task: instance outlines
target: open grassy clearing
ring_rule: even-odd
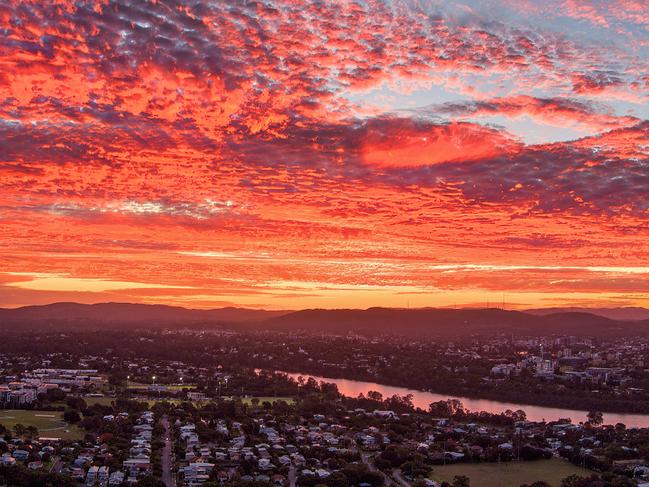
[[[81,398],[86,402],[86,404],[89,406],[97,404],[104,406],[112,406],[112,404],[116,399],[115,397],[107,396],[97,397],[93,397],[85,396]]]
[[[83,439],[84,434],[83,430],[74,425],[70,425],[63,420],[63,413],[55,411],[8,410],[0,410],[0,423],[8,428],[13,429],[16,424],[21,424],[27,427],[32,425],[39,429],[39,437],[58,438],[73,440]]]
[[[536,481],[544,481],[555,487],[559,487],[561,480],[571,475],[590,476],[592,472],[573,465],[566,461],[556,458],[551,459],[526,462],[485,463],[473,464],[457,464],[442,466],[435,466],[431,478],[439,482],[445,481],[451,482],[456,475],[465,475],[471,479],[471,485],[476,485],[480,487],[518,487],[525,483],[531,484]]]

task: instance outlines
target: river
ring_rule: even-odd
[[[296,379],[300,376],[305,378],[312,377],[318,381],[323,381],[336,384],[341,394],[350,397],[356,397],[362,393],[367,395],[368,391],[376,391],[381,393],[385,399],[396,394],[401,396],[409,394],[413,395],[413,403],[417,407],[427,410],[430,403],[451,398],[460,400],[466,409],[472,411],[484,411],[492,413],[500,413],[508,409],[514,411],[520,409],[526,412],[529,421],[554,421],[564,418],[570,418],[574,424],[586,421],[587,411],[539,406],[465,397],[452,396],[375,383],[352,380],[331,378],[316,376],[310,374],[288,373],[289,377]],[[604,413],[604,424],[624,423],[627,427],[649,427],[649,415],[641,414]]]

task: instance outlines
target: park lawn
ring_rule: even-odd
[[[25,426],[34,426],[38,429],[40,437],[68,439],[69,440],[78,440],[84,438],[84,431],[75,425],[70,425],[63,420],[63,413],[58,411],[6,410],[0,410],[0,423],[6,427],[12,429],[17,424],[22,424]]]
[[[115,397],[109,396],[94,397],[90,396],[83,396],[82,398],[89,407],[96,404],[103,406],[112,406],[112,404],[116,399]]]
[[[441,482],[445,481],[451,482],[456,475],[464,475],[470,478],[471,484],[481,487],[517,487],[526,483],[530,484],[536,481],[544,481],[555,487],[559,487],[561,480],[571,475],[590,476],[592,471],[575,466],[564,460],[554,458],[546,460],[494,463],[490,463],[439,465],[433,467],[432,479]]]

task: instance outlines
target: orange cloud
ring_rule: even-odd
[[[498,155],[515,151],[519,145],[511,136],[483,126],[466,123],[452,123],[440,125],[419,124],[410,120],[403,120],[390,124],[387,128],[368,126],[361,150],[363,161],[367,164],[383,167],[412,167],[432,165],[448,162],[467,162],[494,157]]]

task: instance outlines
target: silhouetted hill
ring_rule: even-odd
[[[575,307],[570,307],[560,308],[551,308],[529,309],[524,312],[537,315],[545,315],[559,313],[574,312],[589,313],[615,320],[634,321],[645,320],[649,320],[649,309],[638,307],[595,308]]]
[[[39,306],[29,306],[13,309],[0,309],[0,326],[19,326],[23,329],[53,328],[60,326],[79,324],[98,325],[108,328],[120,328],[126,325],[136,325],[140,327],[156,327],[173,324],[178,325],[193,324],[240,323],[255,322],[286,313],[286,311],[269,311],[229,307],[217,309],[202,310],[162,305],[118,303],[81,304],[63,302]]]
[[[641,322],[622,322],[588,313],[557,313],[544,316],[500,309],[439,309],[433,308],[411,309],[371,308],[366,310],[343,309],[335,310],[314,309],[298,311],[269,319],[263,322],[272,329],[283,330],[299,329],[340,333],[353,332],[375,334],[396,334],[418,336],[430,336],[459,337],[475,334],[552,335],[562,334],[583,335],[634,334],[649,332],[649,323]]]
[[[355,333],[370,335],[390,334],[416,337],[435,336],[452,339],[465,337],[473,334],[488,335],[562,335],[615,336],[644,334],[649,331],[649,321],[630,321],[614,320],[591,313],[579,312],[568,312],[545,314],[497,309],[463,309],[433,308],[409,309],[390,308],[348,309],[310,309],[291,312],[228,308],[201,310],[170,306],[121,303],[82,304],[72,303],[56,303],[42,306],[30,306],[14,309],[0,309],[0,328],[22,330],[52,330],[82,327],[88,329],[119,329],[175,327],[189,326],[206,329],[223,326],[235,329],[250,329],[288,331],[302,330],[340,334]]]

